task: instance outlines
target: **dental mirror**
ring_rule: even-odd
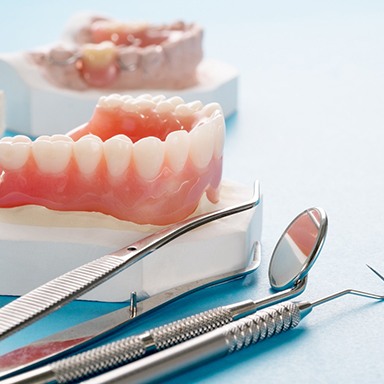
[[[279,291],[289,288],[294,288],[298,281],[303,280],[314,263],[320,252],[326,236],[328,224],[327,216],[323,209],[317,207],[306,210],[297,216],[289,225],[280,238],[273,252],[269,267],[269,277],[270,283],[273,289]]]

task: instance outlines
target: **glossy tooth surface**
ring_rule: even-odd
[[[176,106],[181,104],[185,104],[183,99],[182,98],[178,96],[174,96],[174,97],[169,98],[167,101],[172,104],[176,107]]]
[[[77,164],[81,172],[87,175],[90,175],[94,173],[101,159],[103,152],[103,145],[102,141],[97,137],[92,135],[88,135],[83,137],[74,143],[74,153]]]
[[[125,101],[122,106],[122,109],[127,112],[137,112],[137,107],[133,100],[128,99],[128,100]]]
[[[124,102],[135,99],[133,97],[133,96],[126,94],[128,95],[123,95],[121,96],[121,100]]]
[[[104,152],[108,170],[110,174],[114,177],[118,177],[124,174],[130,163],[132,154],[132,149],[133,145],[131,140],[127,136],[123,135],[117,135],[104,142]]]
[[[190,132],[190,157],[192,161],[197,168],[204,168],[208,165],[212,158],[214,145],[214,138],[212,122],[208,121],[206,123],[196,127]]]
[[[188,132],[184,131],[176,131],[169,133],[165,141],[166,155],[169,167],[175,172],[178,173],[183,169],[188,157],[190,144],[190,140]]]
[[[54,142],[55,141],[62,141],[70,143],[74,143],[73,142],[72,138],[66,135],[59,134],[55,134],[50,137],[50,141]]]
[[[203,107],[203,103],[201,101],[197,100],[186,104],[188,107],[189,108],[195,112],[200,111]]]
[[[11,142],[16,143],[27,143],[29,144],[33,141],[30,138],[24,135],[16,135],[16,136],[8,138],[4,138],[1,140],[10,139]]]
[[[202,108],[202,112],[203,112],[205,116],[209,117],[214,113],[217,111],[222,112],[222,110],[220,104],[219,104],[215,102],[207,104]]]
[[[143,99],[139,99],[134,102],[134,106],[135,105],[137,111],[141,112],[142,111],[150,109],[154,109],[156,107],[156,103],[151,100]]]
[[[172,112],[176,109],[175,108],[174,104],[170,103],[170,102],[166,100],[164,101],[159,102],[155,108],[155,111],[158,113],[163,113]]]
[[[15,170],[20,168],[24,166],[28,159],[30,152],[30,146],[31,140],[25,136],[23,137],[27,140],[21,139],[21,135],[19,138],[3,138],[0,142],[0,165],[6,169],[11,170]]]
[[[108,96],[103,100],[103,105],[104,107],[113,108],[121,107],[124,103],[124,102],[120,96],[121,95],[116,94],[112,94]]]
[[[135,160],[136,169],[139,175],[143,178],[149,180],[156,178],[161,170],[164,159],[165,153],[165,146],[163,142],[157,138],[153,137],[146,137],[136,142],[133,146],[134,162]]]
[[[59,173],[64,171],[67,167],[71,158],[72,154],[72,143],[67,141],[55,141],[40,139],[33,142],[32,147],[32,152],[36,162],[37,166],[40,170],[45,173]]]
[[[147,100],[152,101],[153,99],[152,95],[150,94],[142,94],[138,96],[137,99],[142,100]]]
[[[154,96],[152,100],[156,103],[162,102],[162,101],[166,100],[166,97],[163,95],[157,95],[155,96]]]
[[[214,155],[216,158],[220,158],[222,156],[224,148],[225,138],[225,121],[223,115],[219,114],[213,118],[212,121],[213,130],[215,139],[214,148]]]
[[[175,114],[179,116],[191,116],[194,112],[188,105],[184,104],[180,104],[175,107]]]

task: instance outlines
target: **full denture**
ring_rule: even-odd
[[[203,31],[198,25],[181,22],[159,26],[142,23],[123,23],[97,16],[74,21],[62,42],[51,48],[30,53],[28,57],[41,68],[47,79],[57,86],[77,90],[86,90],[92,88],[99,88],[119,90],[126,89],[183,89],[197,84],[196,69],[203,57],[202,46]]]
[[[25,136],[7,137],[0,140],[0,207],[5,208],[32,204],[63,211],[96,211],[139,224],[163,225],[178,221],[190,215],[196,208],[202,195],[206,193],[209,201],[217,202],[222,170],[222,156],[225,132],[225,124],[221,108],[216,102],[204,106],[198,101],[186,104],[179,96],[167,99],[163,96],[143,95],[137,98],[127,96],[113,95],[101,98],[90,121],[65,135],[41,136],[33,142]]]

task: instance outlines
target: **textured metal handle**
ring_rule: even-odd
[[[218,307],[218,308],[206,311],[166,325],[153,329],[149,333],[154,343],[154,345],[158,351],[167,348],[221,327],[229,323],[233,320],[232,315],[230,310],[224,307]]]
[[[134,336],[111,343],[90,350],[50,364],[48,368],[53,372],[56,382],[61,383],[69,383],[77,381],[97,375],[133,361],[145,355],[146,351],[144,343],[139,336]]]
[[[58,361],[49,365],[49,369],[53,372],[55,378],[58,383],[67,383],[91,377],[118,367],[143,357],[146,353],[154,349],[158,351],[175,345],[218,328],[232,321],[231,311],[223,306],[185,318],[151,330],[140,335],[126,338]]]
[[[132,383],[157,381],[175,372],[179,372],[191,367],[202,364],[206,361],[224,356],[231,353],[295,327],[299,324],[301,317],[299,305],[292,303],[284,303],[274,307],[271,307],[207,333],[198,337],[139,360],[102,374],[84,382],[88,384],[125,383]]]
[[[229,353],[237,351],[250,345],[292,328],[296,327],[299,323],[301,318],[299,306],[296,303],[288,302],[259,311],[252,315],[248,316],[233,323],[226,325],[223,329]]]
[[[65,303],[80,295],[95,286],[95,282],[101,281],[118,269],[126,260],[116,256],[107,255],[84,265],[69,272],[37,288],[25,295],[13,301],[0,309],[0,339],[5,337],[34,321],[46,314],[58,308]]]

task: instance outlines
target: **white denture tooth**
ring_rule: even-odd
[[[3,143],[7,142],[9,143],[13,142],[13,137],[10,137],[6,136],[8,137],[4,137],[0,139],[0,142],[5,142]]]
[[[128,94],[123,95],[121,96],[121,100],[125,103],[126,101],[133,100],[133,96]]]
[[[202,110],[203,114],[208,117],[209,117],[216,111],[220,111],[218,112],[222,113],[222,109],[219,103],[215,102],[207,104],[202,108]]]
[[[135,99],[137,100],[132,103],[135,105],[138,112],[144,111],[149,109],[153,109],[155,108],[157,104],[154,102],[150,100],[144,99]]]
[[[28,159],[30,152],[30,146],[31,146],[30,142],[12,142],[4,140],[0,140],[0,166],[8,170],[16,170],[24,166]]]
[[[152,98],[152,99],[154,102],[158,104],[159,103],[165,100],[166,98],[166,96],[164,95],[157,95]]]
[[[209,121],[204,124],[198,126],[191,130],[190,135],[190,157],[194,165],[198,168],[205,168],[209,164],[211,160],[213,155],[214,141],[214,136],[212,126],[212,122]]]
[[[138,96],[137,99],[146,100],[152,101],[152,99],[153,99],[151,94],[142,94]]]
[[[104,102],[104,106],[108,108],[116,108],[121,107],[124,103],[124,102],[119,94],[112,94],[108,96],[107,96]]]
[[[130,163],[132,154],[132,149],[133,145],[131,140],[127,136],[123,135],[117,135],[105,141],[103,145],[105,158],[109,174],[114,177],[118,177],[122,176],[127,169]]]
[[[28,136],[22,135],[17,135],[12,138],[11,139],[13,143],[28,143],[28,144],[32,142],[32,141]]]
[[[100,138],[92,135],[86,135],[74,143],[74,153],[76,161],[80,171],[84,174],[91,175],[95,172],[98,165],[101,159],[103,152],[103,143]]]
[[[97,106],[105,107],[107,97],[105,96],[101,96],[98,101],[97,104]]]
[[[139,175],[144,179],[148,180],[152,180],[156,178],[160,172],[164,161],[165,151],[165,147],[164,143],[159,139],[155,137],[146,137],[136,142],[133,146],[133,152],[136,169]]]
[[[66,135],[60,134],[55,134],[51,136],[51,141],[54,142],[62,141],[70,143],[73,143],[73,139],[70,137]]]
[[[181,97],[177,96],[173,96],[175,97],[168,98],[167,101],[172,104],[176,107],[176,106],[181,104],[185,104],[184,100]]]
[[[191,102],[186,104],[189,108],[195,112],[200,111],[203,107],[204,106],[202,102],[198,100]]]
[[[169,133],[165,141],[165,153],[169,167],[175,172],[178,173],[183,169],[188,158],[190,144],[190,140],[189,133],[184,130],[180,131],[176,131]]]
[[[67,167],[70,161],[72,154],[72,150],[73,146],[72,143],[61,141],[53,141],[40,139],[32,143],[32,152],[37,166],[41,172],[45,173],[56,174],[64,171]]]
[[[158,113],[165,113],[172,112],[175,110],[175,106],[171,103],[168,101],[160,101],[155,108],[155,111]]]
[[[214,146],[214,154],[215,158],[219,158],[222,156],[224,148],[225,138],[226,133],[225,126],[225,120],[223,116],[224,115],[218,114],[211,120],[215,139]]]
[[[175,114],[178,116],[191,116],[194,112],[190,107],[185,104],[180,104],[175,107]]]
[[[35,142],[38,141],[51,141],[51,136],[45,135],[40,135],[42,136],[38,136],[35,141]]]
[[[137,107],[135,103],[134,102],[135,99],[129,99],[123,102],[122,109],[126,112],[137,112]]]

